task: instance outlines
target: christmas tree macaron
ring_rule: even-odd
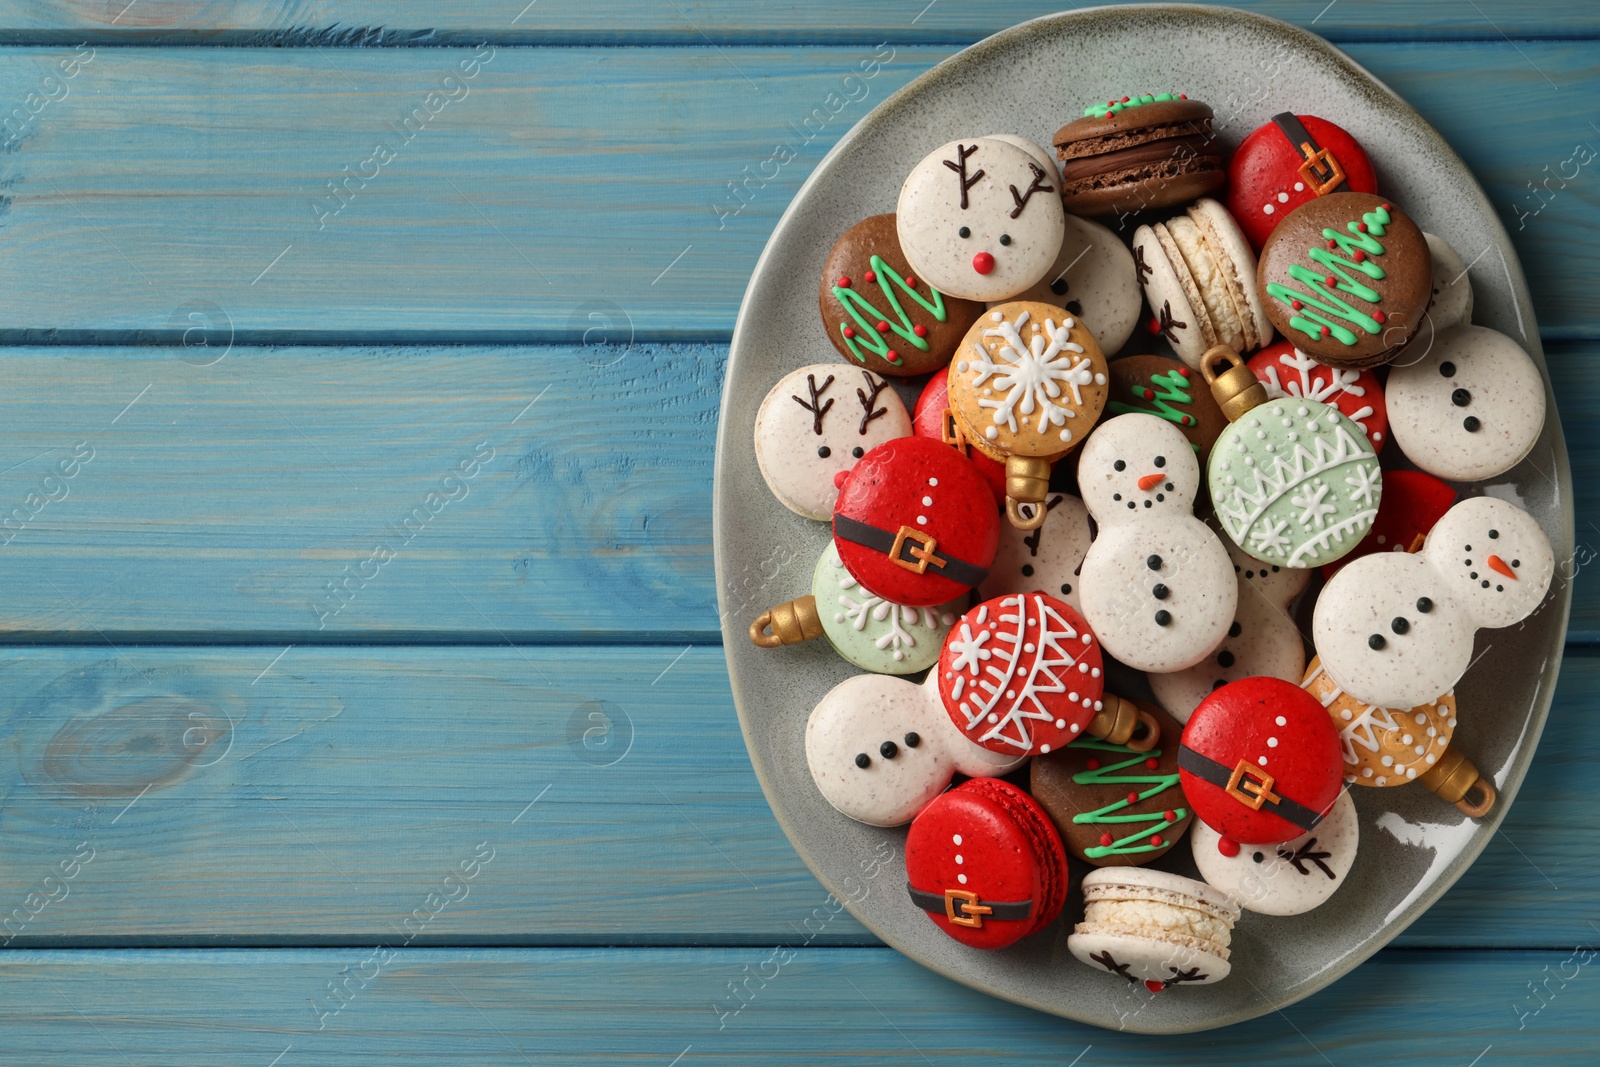
[[[1203,466],[1215,441],[1228,422],[1199,374],[1180,361],[1159,355],[1135,355],[1115,359],[1109,364],[1110,396],[1106,406],[1108,415],[1139,413],[1154,415],[1174,424],[1195,448]]]
[[[1375,194],[1347,192],[1318,197],[1300,206],[1277,226],[1261,251],[1257,272],[1260,296],[1273,326],[1294,345],[1320,362],[1345,369],[1375,366],[1392,360],[1422,323],[1432,295],[1432,261],[1428,245],[1419,227],[1394,204]]]
[[[1266,388],[1237,353],[1219,346],[1204,354],[1201,371],[1224,413],[1232,421],[1213,447],[1208,466],[1208,481],[1215,514],[1229,537],[1251,557],[1272,565],[1304,569],[1332,562],[1354,549],[1367,533],[1377,515],[1383,489],[1381,470],[1374,450],[1362,428],[1331,404],[1299,396],[1270,401]]]
[[[1163,711],[1151,705],[1134,702],[1159,725],[1163,743],[1144,752],[1096,737],[1081,737],[1045,756],[1035,757],[1030,767],[1030,791],[1056,824],[1072,854],[1096,866],[1139,865],[1163,856],[1188,828],[1192,816],[1179,785],[1176,742],[1182,727]]]
[[[819,304],[825,330],[842,357],[879,374],[903,377],[921,375],[946,365],[965,332],[983,310],[982,303],[946,296],[910,271],[900,247],[894,214],[870,216],[847,231],[837,241],[824,264],[819,293]]]

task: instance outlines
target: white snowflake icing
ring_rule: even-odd
[[[875,638],[875,648],[890,650],[895,661],[905,659],[905,649],[916,647],[916,637],[908,628],[920,626],[936,631],[940,623],[935,612],[928,608],[916,608],[895,603],[861,590],[859,600],[846,591],[859,588],[857,581],[845,571],[839,578],[840,593],[838,603],[841,609],[840,621],[849,620],[857,632],[864,632],[869,619],[875,623],[888,623],[888,631]]]
[[[1297,519],[1299,524],[1306,527],[1323,528],[1326,518],[1337,511],[1337,506],[1326,501],[1330,487],[1319,479],[1313,479],[1303,485],[1299,493],[1291,496],[1291,504],[1302,509]]]
[[[1019,413],[1025,420],[1038,412],[1037,432],[1043,433],[1051,426],[1063,426],[1068,418],[1076,418],[1077,411],[1060,400],[1070,390],[1073,405],[1082,406],[1081,386],[1095,383],[1090,358],[1074,358],[1086,350],[1070,340],[1071,317],[1058,325],[1047,317],[1042,335],[1036,327],[1033,336],[1025,342],[1019,331],[1028,322],[1029,312],[1023,311],[1014,322],[999,321],[995,327],[984,330],[983,337],[999,337],[1003,342],[992,361],[986,348],[980,342],[974,345],[977,358],[966,361],[969,368],[977,372],[972,384],[976,387],[993,377],[995,386],[1006,394],[1002,399],[980,399],[980,407],[994,409],[993,422],[1017,432]]]
[[[1287,520],[1275,520],[1268,518],[1261,521],[1252,533],[1251,540],[1254,546],[1262,552],[1271,553],[1286,551],[1290,543],[1285,531],[1288,525]]]
[[[969,671],[974,679],[964,701],[960,690],[953,690],[970,736],[987,723],[987,728],[972,738],[980,743],[998,739],[1023,752],[1033,749],[1030,721],[1053,723],[1057,716],[1038,699],[1041,693],[1065,693],[1077,662],[1073,650],[1094,646],[1076,644],[1084,636],[1037,594],[1006,597],[1000,603],[1002,629],[984,629],[975,638],[964,621],[959,638],[953,638],[949,646],[958,654],[951,668]],[[987,618],[987,604],[973,621],[982,628]],[[1024,642],[1030,626],[1037,626],[1037,632]]]
[[[1381,469],[1371,466],[1364,465],[1355,467],[1350,475],[1344,479],[1347,484],[1353,487],[1348,498],[1364,506],[1376,506],[1376,498],[1381,492]]]

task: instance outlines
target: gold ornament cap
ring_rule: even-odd
[[[1037,457],[1011,455],[1006,458],[1006,514],[1013,527],[1030,532],[1044,524],[1047,513],[1044,502],[1048,494],[1051,469],[1049,460]],[[1025,517],[1018,508],[1022,504],[1031,505],[1031,514]]]
[[[1087,733],[1114,744],[1123,745],[1136,752],[1149,751],[1160,741],[1161,727],[1154,717],[1129,700],[1113,694],[1105,694],[1102,701],[1102,710],[1096,714],[1087,727]]]
[[[1264,403],[1269,399],[1265,387],[1238,352],[1224,345],[1217,345],[1207,350],[1201,357],[1200,370],[1205,381],[1226,418],[1231,422],[1236,421],[1251,409]],[[1219,375],[1215,366],[1220,362],[1227,362],[1228,368]]]
[[[1419,776],[1418,780],[1446,801],[1451,803],[1471,818],[1483,818],[1492,808],[1498,795],[1490,780],[1481,776],[1474,764],[1465,755],[1450,747],[1427,772]],[[1475,794],[1477,799],[1467,799]]]
[[[751,625],[749,632],[752,643],[758,647],[769,648],[798,644],[822,636],[824,632],[814,595],[807,595],[776,606],[762,613]]]

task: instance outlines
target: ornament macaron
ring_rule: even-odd
[[[997,506],[1003,506],[1006,479],[1005,464],[991,458],[970,446],[950,410],[948,398],[948,370],[943,368],[930,376],[914,405],[912,417],[914,435],[941,441],[967,457],[993,491]]]
[[[1023,791],[998,778],[971,778],[931,802],[915,817],[905,843],[905,863],[910,904],[925,912],[937,928],[968,947],[1000,950],[1050,925],[1061,911],[1067,892],[1068,860],[1057,829],[1037,803]]]
[[[1213,113],[1211,107],[1180,92],[1121,96],[1087,106],[1081,116],[1061,127],[1051,138],[1061,165],[1062,202],[1075,215],[1105,216],[1179,205],[1217,190],[1226,182],[1222,145],[1213,130]]]
[[[755,453],[762,476],[775,497],[790,510],[808,519],[827,520],[832,514],[838,492],[838,477],[851,469],[860,457],[881,443],[911,434],[911,419],[902,401],[882,376],[833,364],[817,364],[800,367],[780,380],[766,396],[757,413],[754,430]]]
[[[1367,153],[1347,131],[1330,121],[1314,116],[1283,112],[1245,137],[1233,154],[1228,167],[1227,206],[1255,248],[1260,249],[1277,225],[1299,206],[1319,196],[1346,191],[1373,193],[1377,190],[1376,176]]]
[[[1207,478],[1214,511],[1227,536],[1248,555],[1270,565],[1304,569],[1333,562],[1357,547],[1375,520],[1382,497],[1382,472],[1373,447],[1363,429],[1332,404],[1297,396],[1270,401],[1265,386],[1236,352],[1220,347],[1209,350],[1202,359],[1201,373],[1230,423],[1211,450]]]
[[[1248,911],[1270,915],[1295,915],[1310,911],[1327,901],[1344,883],[1354,863],[1359,845],[1359,824],[1354,804],[1347,790],[1342,792],[1327,816],[1312,830],[1289,841],[1272,845],[1251,845],[1229,855],[1218,849],[1219,834],[1201,822],[1194,827],[1190,839],[1195,863],[1205,881]]]
[[[1198,367],[1201,355],[1212,346],[1223,345],[1245,352],[1257,350],[1272,341],[1272,324],[1256,288],[1257,259],[1238,225],[1218,201],[1205,198],[1188,207],[1185,213],[1141,227],[1134,232],[1133,251],[1146,298],[1154,314],[1148,326],[1172,345],[1179,358],[1193,368]]]
[[[1097,222],[1070,214],[1066,216],[1062,246],[1051,268],[1039,282],[1010,299],[1058,305],[1085,324],[1108,357],[1121,349],[1127,342],[1139,320],[1143,296],[1134,259],[1126,244],[1106,227]]]
[[[1343,764],[1337,731],[1320,703],[1294,683],[1274,678],[1248,678],[1230,683],[1212,693],[1195,709],[1184,728],[1179,755],[1182,788],[1198,819],[1219,833],[1218,848],[1230,855],[1242,844],[1277,844],[1313,831],[1334,804],[1342,787]]]
[[[1044,523],[1044,511],[1034,506],[1026,516],[1019,508],[1045,500],[1052,462],[1079,446],[1099,419],[1109,394],[1106,362],[1096,339],[1078,320],[1057,306],[1018,300],[993,307],[972,326],[950,366],[949,407],[969,445],[1007,467],[1006,514],[1012,524],[1028,531]]]
[[[1044,277],[1060,250],[1065,224],[1056,175],[1047,172],[1029,149],[1005,140],[982,137],[952,141],[931,152],[912,169],[900,191],[895,216],[900,245],[914,274],[946,295],[974,301],[1004,301],[1031,287]]]
[[[1260,299],[1274,328],[1308,355],[1331,366],[1359,369],[1389,362],[1408,343],[1422,323],[1432,294],[1432,262],[1427,242],[1417,224],[1395,204],[1375,194],[1350,192],[1317,197],[1296,209],[1274,229],[1260,253],[1256,276]]]
[[[933,606],[957,599],[984,580],[996,552],[1000,522],[989,487],[967,458],[940,442],[913,436],[890,441],[866,454],[843,481],[834,510],[833,532],[840,559],[865,590],[890,601],[913,607]]]
[[[1067,948],[1078,961],[1126,980],[1130,985],[1143,984],[1151,993],[1186,984],[1213,984],[1231,973],[1231,933],[1241,909],[1223,892],[1195,879],[1147,867],[1104,867],[1088,873],[1081,882],[1086,913],[1067,940]]]
[[[1143,751],[1097,737],[1081,737],[1047,755],[1036,756],[1030,764],[1029,791],[1054,820],[1071,854],[1095,866],[1141,865],[1162,857],[1185,834],[1192,817],[1179,784],[1176,744],[1182,727],[1158,707],[1134,702],[1159,725],[1163,743]]]
[[[899,377],[922,375],[946,365],[967,329],[983,310],[982,304],[945,295],[912,273],[900,248],[894,214],[874,215],[849,228],[837,241],[825,261],[819,291],[819,305],[825,330],[842,357],[878,374]]]
[[[1413,362],[1392,366],[1386,390],[1394,439],[1406,457],[1424,471],[1449,481],[1480,481],[1507,472],[1529,454],[1542,432],[1547,412],[1546,387],[1538,368],[1517,340],[1481,326],[1463,325],[1439,332],[1430,349]]]

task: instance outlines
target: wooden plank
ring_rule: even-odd
[[[416,944],[670,944],[873,943],[847,913],[828,914],[828,899],[778,829],[745,756],[718,648],[653,646],[640,648],[170,649],[24,649],[7,655],[0,676],[7,714],[0,814],[0,943],[22,946],[368,944],[391,935],[445,876],[481,849],[494,852],[463,898],[414,934]],[[1464,880],[1399,940],[1404,945],[1519,947],[1573,945],[1600,887],[1600,827],[1582,817],[1600,761],[1600,656],[1571,655],[1536,763],[1502,830]],[[59,875],[86,853],[63,890]]]
[[[710,950],[407,950],[386,956],[381,945],[340,950],[13,952],[0,961],[8,995],[0,1003],[7,1049],[20,1064],[271,1064],[468,1062],[485,1065],[646,1064],[658,1065],[991,1064],[998,1061],[1102,1065],[1290,1063],[1593,1063],[1593,1014],[1600,1005],[1600,986],[1581,975],[1594,956],[1592,931],[1581,950],[1489,952],[1388,951],[1320,993],[1280,1012],[1202,1035],[1156,1037],[1083,1026],[989,998],[925,970],[888,949]],[[1129,1018],[1151,1002],[1139,987],[1127,992]],[[349,990],[335,1003],[327,985]]]
[[[470,641],[719,641],[710,541],[712,455],[726,346],[612,345],[516,348],[227,348],[214,335],[212,347],[12,349],[3,354],[11,402],[0,463],[0,639],[143,642]],[[1590,371],[1597,347],[1588,343],[1552,347],[1550,362],[1572,456],[1579,550],[1560,575],[1574,583],[1573,639],[1600,642],[1600,583],[1590,577],[1600,555],[1600,450],[1585,432],[1600,419],[1600,383]],[[750,614],[809,590],[810,568],[826,537],[822,526],[796,518],[791,542],[775,547],[771,567],[730,579],[730,609]],[[94,456],[69,480],[58,475],[80,441]],[[459,476],[488,450],[475,478]]]
[[[948,46],[591,49],[101,49],[85,62],[74,49],[7,49],[0,59],[0,118],[13,117],[0,167],[4,196],[0,342],[171,340],[209,330],[240,340],[576,341],[595,326],[661,339],[725,339],[756,257],[798,185],[842,132],[895,89],[953,51]],[[1517,240],[1547,337],[1600,336],[1588,298],[1600,276],[1600,196],[1575,142],[1600,141],[1585,121],[1530,121],[1600,92],[1600,59],[1585,42],[1351,44],[1350,53],[1399,90],[1441,129],[1474,168]],[[1493,255],[1473,271],[1501,270]]]
[[[272,0],[219,4],[190,0],[85,0],[72,4],[12,1],[0,6],[0,43],[75,43],[80,40],[151,43],[279,43],[290,46],[391,46],[475,42],[616,44],[792,42],[824,43],[893,41],[964,44],[1019,22],[1063,9],[1055,0],[1017,0],[981,5],[822,1],[802,7],[739,4],[726,0],[687,0],[675,6],[636,1],[609,4],[602,24],[581,6],[476,0],[439,5],[416,0],[389,0],[383,3],[325,0],[281,4]],[[1299,0],[1232,0],[1231,5],[1304,25],[1333,40],[1390,39],[1402,34],[1422,38],[1572,37],[1600,31],[1596,9],[1580,0],[1556,0],[1536,7],[1507,0],[1482,0],[1477,8],[1415,1],[1384,5],[1304,3]]]

